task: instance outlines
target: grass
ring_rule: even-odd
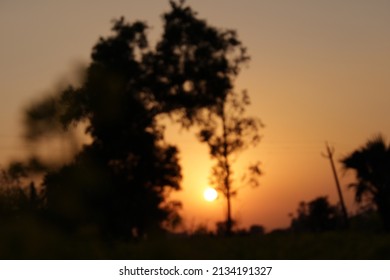
[[[256,237],[250,236],[239,236],[228,238],[202,237],[198,237],[170,240],[154,240],[147,242],[141,242],[137,244],[129,244],[123,245],[123,255],[117,257],[121,258],[136,259],[305,259],[390,259],[390,236],[386,235],[373,234],[347,233],[333,232],[335,233],[311,234],[300,234],[268,235]]]
[[[259,236],[241,236],[225,237],[203,236],[181,237],[161,237],[129,242],[118,242],[104,243],[89,233],[76,236],[68,236],[53,230],[44,229],[25,224],[21,227],[0,229],[0,259],[7,259],[301,259],[305,260],[312,259],[390,259],[390,235],[382,234],[351,232],[337,232],[296,234],[292,233],[274,234]]]

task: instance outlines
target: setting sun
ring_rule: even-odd
[[[211,202],[217,199],[218,195],[217,191],[213,188],[209,187],[204,191],[203,196],[204,194],[204,199],[207,201]]]

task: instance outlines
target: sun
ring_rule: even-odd
[[[217,191],[213,188],[209,187],[207,188],[206,188],[203,194],[205,200],[211,202],[217,199],[218,195]]]

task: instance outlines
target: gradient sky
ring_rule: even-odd
[[[186,1],[213,26],[238,30],[239,37],[247,47],[252,59],[248,67],[243,70],[235,85],[238,90],[247,89],[253,101],[249,112],[261,118],[266,126],[262,132],[263,139],[257,148],[242,154],[237,163],[237,175],[245,162],[261,160],[264,173],[258,189],[243,188],[233,203],[233,214],[242,227],[255,223],[265,225],[267,229],[289,226],[288,213],[294,212],[301,200],[310,200],[321,195],[327,195],[332,203],[337,203],[337,194],[328,160],[321,157],[326,139],[336,148],[336,160],[359,147],[370,137],[380,132],[389,137],[390,71],[390,1],[339,0],[305,1],[246,0],[238,1],[214,0]],[[52,89],[62,81],[70,79],[77,64],[88,63],[91,49],[99,37],[109,34],[111,20],[123,15],[130,21],[138,19],[145,20],[152,28],[149,32],[151,43],[155,42],[161,32],[160,14],[169,9],[168,1],[123,0],[119,1],[58,1],[38,0],[34,1],[0,0],[0,152],[0,162],[4,165],[13,159],[22,157],[25,150],[22,139],[21,112],[27,104]],[[167,140],[179,145],[183,170],[183,191],[175,196],[184,202],[183,212],[188,229],[202,223],[212,226],[216,220],[223,220],[225,208],[222,199],[212,203],[203,201],[202,193],[207,184],[211,164],[206,146],[196,142],[193,131],[179,133],[177,126],[167,130]],[[344,174],[337,163],[350,212],[355,209],[352,199],[353,193],[345,188],[353,174]]]

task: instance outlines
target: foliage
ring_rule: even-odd
[[[381,217],[386,231],[390,231],[390,145],[387,144],[383,136],[379,135],[372,139],[368,140],[366,144],[341,160],[345,169],[351,169],[355,171],[357,181],[349,185],[349,187],[354,189],[355,193],[355,200],[362,205],[370,205],[376,207]]]
[[[10,221],[23,219],[28,216],[34,216],[42,207],[42,196],[37,191],[33,182],[31,182],[28,186],[24,186],[20,177],[14,176],[16,175],[8,170],[1,169],[0,172],[0,227],[6,225]]]
[[[249,98],[245,91],[240,95],[230,90],[224,103],[219,106],[217,113],[210,116],[208,122],[203,125],[201,130],[198,135],[200,140],[208,144],[211,158],[215,160],[215,164],[212,169],[211,184],[215,186],[217,190],[223,194],[227,201],[226,234],[232,234],[233,220],[231,216],[231,198],[237,194],[238,188],[233,188],[232,169],[233,157],[251,145],[255,146],[260,141],[259,130],[263,125],[258,118],[245,116],[245,110],[249,103]],[[254,186],[258,185],[258,177],[261,173],[258,162],[256,164],[249,166],[247,175],[243,176],[245,183]]]
[[[146,60],[153,70],[149,73],[153,76],[154,83],[151,89],[155,98],[166,112],[175,112],[176,120],[186,127],[194,123],[201,123],[208,121],[207,117],[208,113],[216,112],[225,101],[226,97],[233,87],[234,79],[238,74],[243,64],[249,60],[246,49],[238,39],[235,31],[218,29],[208,25],[206,21],[198,19],[196,13],[189,7],[183,6],[184,0],[178,4],[171,1],[172,12],[164,14],[164,32],[154,54],[146,56]]]
[[[365,209],[359,209],[359,211],[350,217],[350,228],[353,230],[361,232],[371,232],[375,233],[380,232],[382,231],[383,225],[381,218],[375,208],[367,208]]]
[[[291,229],[294,231],[304,231],[321,232],[341,228],[342,223],[341,214],[338,207],[330,205],[328,201],[327,197],[320,197],[308,202],[301,202],[297,210],[297,216],[292,218],[291,225]]]
[[[161,116],[169,116],[186,128],[196,124],[203,124],[221,107],[233,85],[233,80],[243,63],[248,60],[245,50],[234,31],[217,29],[208,25],[206,21],[197,18],[196,13],[182,1],[178,2],[170,1],[171,10],[163,15],[164,27],[163,33],[155,48],[150,48],[147,37],[148,24],[140,21],[129,23],[122,18],[114,22],[111,36],[99,39],[91,54],[92,61],[86,69],[80,86],[70,85],[56,95],[35,103],[26,110],[25,120],[27,140],[34,141],[45,135],[50,135],[69,130],[78,125],[87,124],[86,133],[91,139],[91,143],[84,146],[71,162],[62,167],[47,172],[43,183],[47,211],[56,222],[68,230],[75,230],[83,226],[94,225],[106,236],[141,236],[146,232],[163,226],[170,227],[175,225],[181,220],[177,212],[181,203],[168,201],[167,197],[171,191],[180,189],[181,172],[177,147],[164,142],[164,127],[157,122]]]

